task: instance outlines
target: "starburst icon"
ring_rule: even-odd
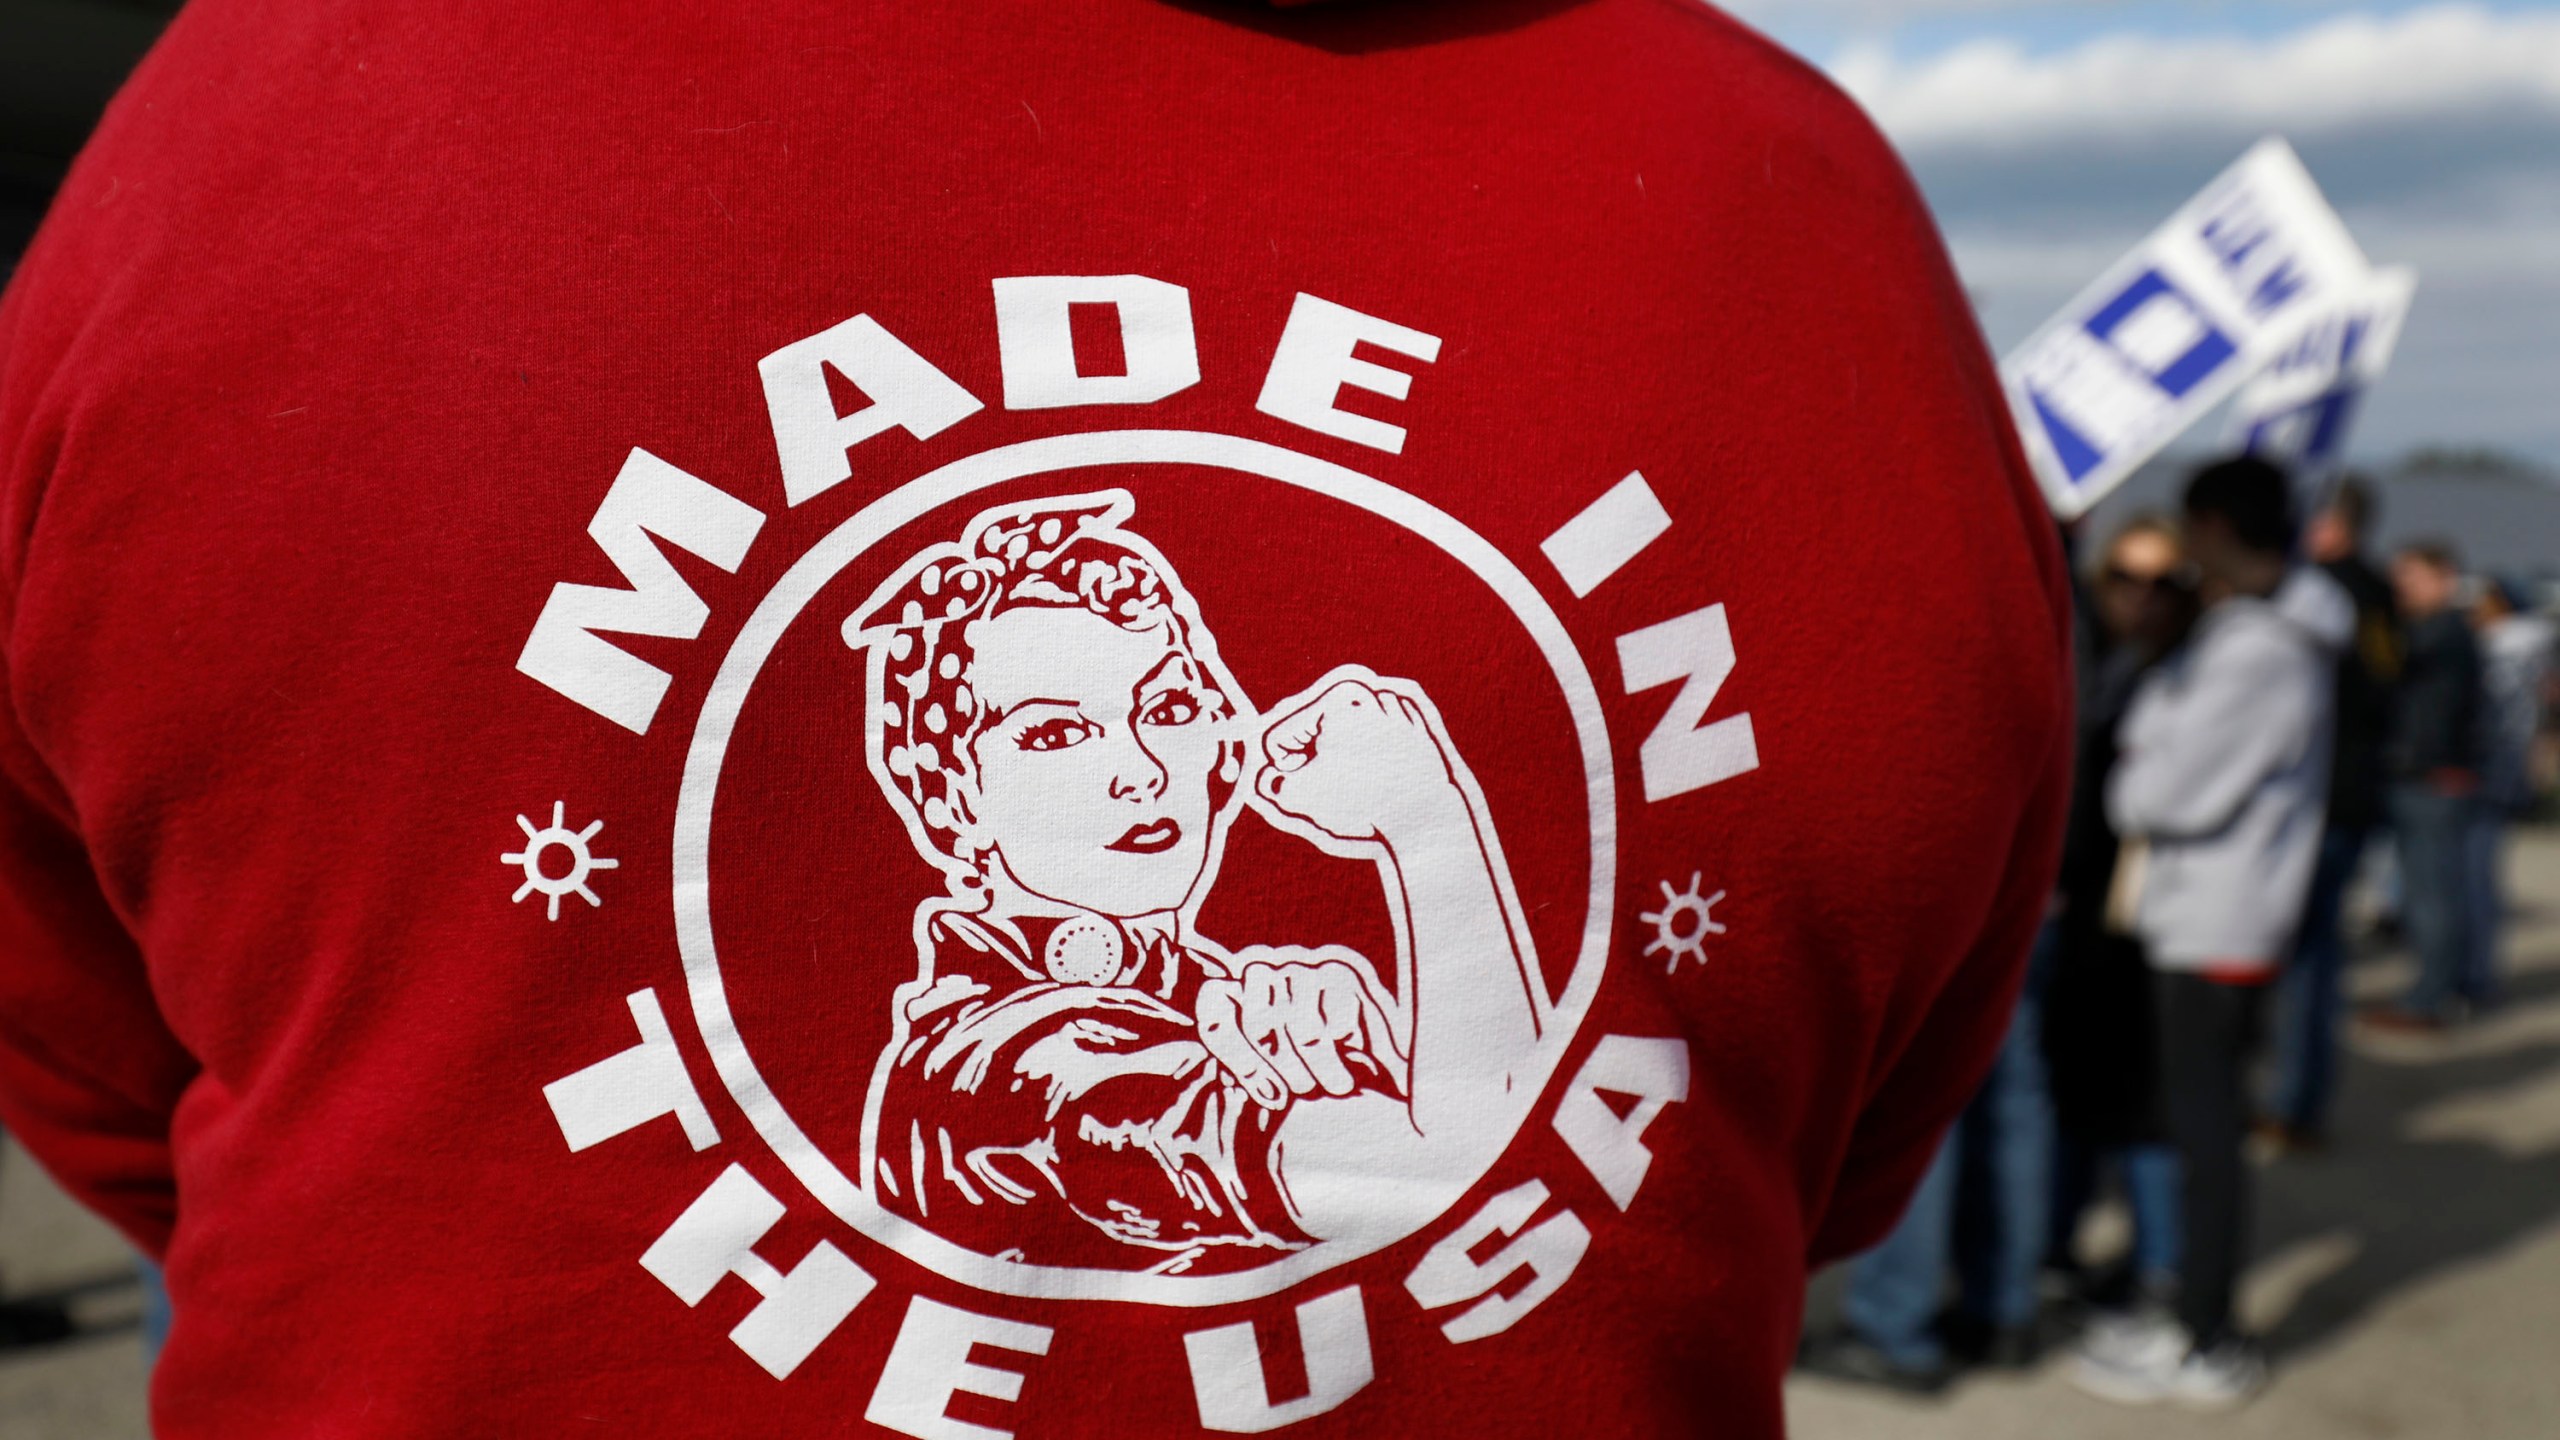
[[[1640,918],[1655,927],[1655,938],[1645,949],[1644,954],[1667,953],[1666,973],[1675,973],[1683,960],[1693,960],[1703,966],[1706,961],[1705,937],[1727,933],[1727,927],[1713,919],[1711,907],[1727,898],[1724,889],[1702,899],[1700,895],[1702,872],[1693,872],[1685,891],[1675,891],[1669,881],[1658,882],[1664,899],[1661,910],[1641,913]]]
[[[593,871],[618,868],[618,860],[594,854],[589,843],[605,823],[599,818],[577,832],[565,826],[565,802],[556,801],[549,826],[539,827],[521,813],[515,819],[527,837],[523,850],[500,855],[502,863],[521,867],[525,879],[510,898],[516,903],[537,892],[547,897],[549,920],[557,922],[562,898],[575,893],[592,906],[601,906],[600,897],[586,884]],[[565,851],[565,869],[556,872],[544,862],[547,851]]]

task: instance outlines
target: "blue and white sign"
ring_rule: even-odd
[[[2289,349],[2371,281],[2369,264],[2288,143],[2273,137],[2256,146],[2004,360],[2002,376],[2031,461],[2055,512],[2067,521],[2085,512],[2155,453]]]
[[[2348,296],[2245,386],[2235,401],[2229,434],[2230,446],[2285,463],[2307,493],[2322,491],[2343,467],[2346,438],[2364,397],[2386,372],[2418,284],[2415,271],[2402,266],[2376,270],[2360,290]]]

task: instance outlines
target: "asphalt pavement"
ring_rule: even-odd
[[[2178,1437],[2257,1440],[2549,1440],[2560,1435],[2560,831],[2522,831],[2508,853],[2513,915],[2507,952],[2508,998],[2500,1008],[2443,1039],[2386,1038],[2351,1027],[2331,1147],[2324,1155],[2259,1163],[2256,1255],[2240,1299],[2245,1322],[2265,1338],[2275,1371],[2270,1389],[2246,1409],[2223,1415],[2119,1406],[2083,1395],[2070,1384],[2062,1351],[2025,1373],[1972,1375],[1935,1400],[1913,1400],[1801,1375],[1789,1383],[1788,1408],[1795,1440],[2174,1440]],[[2358,1004],[2396,997],[2412,976],[2405,953],[2367,940],[2350,981]],[[1837,1271],[1816,1283],[1809,1324],[1823,1325],[1840,1289]],[[2123,1232],[2121,1213],[2099,1217],[2098,1230]]]

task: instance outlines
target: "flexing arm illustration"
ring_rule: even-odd
[[[1346,667],[1258,719],[1189,593],[1160,553],[1125,527],[1131,499],[1112,491],[997,507],[908,563],[857,612],[846,638],[867,653],[866,748],[872,774],[947,887],[916,911],[917,970],[892,995],[892,1028],[866,1103],[862,1176],[878,1202],[973,1248],[1037,1263],[1178,1269],[1337,1239],[1383,1244],[1439,1214],[1509,1140],[1539,1087],[1549,1000],[1484,798],[1420,686]],[[1192,930],[1201,900],[1218,883],[1226,826],[1248,802],[1267,822],[1328,852],[1374,864],[1395,934],[1393,964],[1337,946],[1222,946]]]
[[[1418,686],[1346,670],[1282,706],[1264,731],[1254,799],[1275,821],[1331,851],[1374,858],[1403,943],[1391,1009],[1348,963],[1272,964],[1247,951],[1238,977],[1203,985],[1198,1020],[1202,1044],[1260,1103],[1291,1106],[1274,1145],[1274,1164],[1302,1227],[1323,1238],[1401,1221],[1382,1200],[1377,1178],[1419,1181],[1418,1198],[1506,1141],[1527,1098],[1547,1002],[1499,850],[1464,766]],[[1345,1053],[1362,1054],[1406,1078],[1406,1101],[1372,1091],[1354,1093]]]

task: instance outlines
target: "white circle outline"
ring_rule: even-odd
[[[715,673],[687,752],[673,830],[673,900],[679,950],[698,1031],[724,1084],[761,1138],[815,1199],[855,1231],[945,1278],[990,1292],[1026,1298],[1123,1301],[1192,1308],[1267,1296],[1416,1234],[1369,1242],[1322,1241],[1251,1270],[1196,1276],[1024,1264],[975,1253],[877,1205],[805,1136],[758,1073],[729,1010],[712,936],[708,877],[710,825],[721,766],[748,693],[788,627],[837,574],[896,530],[949,502],[1004,482],[1052,472],[1106,465],[1184,464],[1255,475],[1341,500],[1419,534],[1466,567],[1506,603],[1552,669],[1572,714],[1584,765],[1592,849],[1589,902],[1579,956],[1540,1046],[1511,1140],[1467,1179],[1469,1190],[1513,1147],[1587,1012],[1605,969],[1615,901],[1616,778],[1598,694],[1575,643],[1535,587],[1508,557],[1449,514],[1379,480],[1285,447],[1214,432],[1131,429],[1045,437],[984,451],[946,464],[878,498],[841,523],[795,562],[754,609]]]

